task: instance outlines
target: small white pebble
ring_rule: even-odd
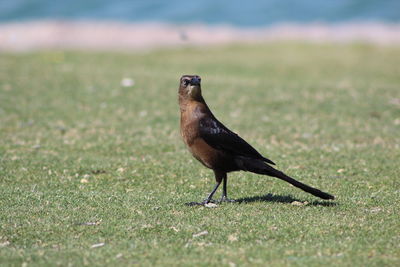
[[[294,201],[290,203],[292,204],[290,205],[299,206],[303,206],[308,204],[310,202],[305,201],[305,202]]]
[[[208,231],[205,230],[205,231],[200,232],[196,234],[193,234],[193,237],[198,237],[203,236],[208,234]]]
[[[238,239],[237,235],[233,234],[232,234],[228,236],[228,241],[233,242],[238,241]]]
[[[176,227],[172,226],[169,228],[176,232],[180,232],[179,231]]]
[[[123,78],[121,81],[121,86],[126,87],[130,87],[134,86],[134,80],[130,78]]]
[[[98,244],[94,244],[90,247],[92,248],[96,248],[101,247],[105,245],[105,243],[96,243]]]
[[[208,203],[204,205],[206,206],[204,207],[211,208],[215,208],[219,205],[212,203]]]
[[[382,211],[382,209],[378,207],[373,207],[375,208],[371,208],[369,211],[372,213],[374,213]]]

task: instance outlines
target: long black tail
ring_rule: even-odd
[[[334,199],[334,196],[302,183],[288,176],[282,172],[276,169],[261,161],[252,159],[244,158],[240,158],[240,164],[243,170],[253,172],[259,174],[266,175],[278,178],[287,182],[298,188],[315,196],[319,197],[323,199]]]

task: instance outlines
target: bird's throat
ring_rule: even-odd
[[[191,99],[196,100],[201,98],[201,91],[200,86],[196,86],[190,85],[188,88],[188,95],[189,95]]]

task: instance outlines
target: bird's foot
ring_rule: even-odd
[[[212,204],[218,203],[215,200],[211,199],[212,200],[205,199],[204,201],[200,202],[192,202],[184,203],[188,206],[204,206],[210,203],[214,203]]]
[[[203,206],[208,203],[204,202],[187,202],[189,203],[185,203],[185,205],[190,206]]]
[[[227,198],[226,196],[223,196],[219,201],[218,203],[226,202],[231,203],[238,202],[236,200]]]

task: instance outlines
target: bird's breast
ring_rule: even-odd
[[[209,168],[215,167],[215,162],[218,157],[218,151],[210,146],[201,138],[199,133],[200,121],[204,114],[201,109],[201,106],[197,104],[193,104],[189,103],[181,113],[181,135],[184,142],[187,146],[192,155],[204,165]]]
[[[188,145],[189,150],[195,158],[201,162],[204,165],[209,168],[214,169],[216,165],[217,167],[218,165],[218,160],[222,158],[219,151],[213,148],[207,144],[204,140],[200,138],[197,138],[193,140],[192,144]]]
[[[199,123],[200,119],[205,115],[200,112],[198,105],[192,104],[187,104],[184,109],[181,113],[181,134],[184,141],[186,145],[191,146],[193,143],[195,139],[199,137]]]

